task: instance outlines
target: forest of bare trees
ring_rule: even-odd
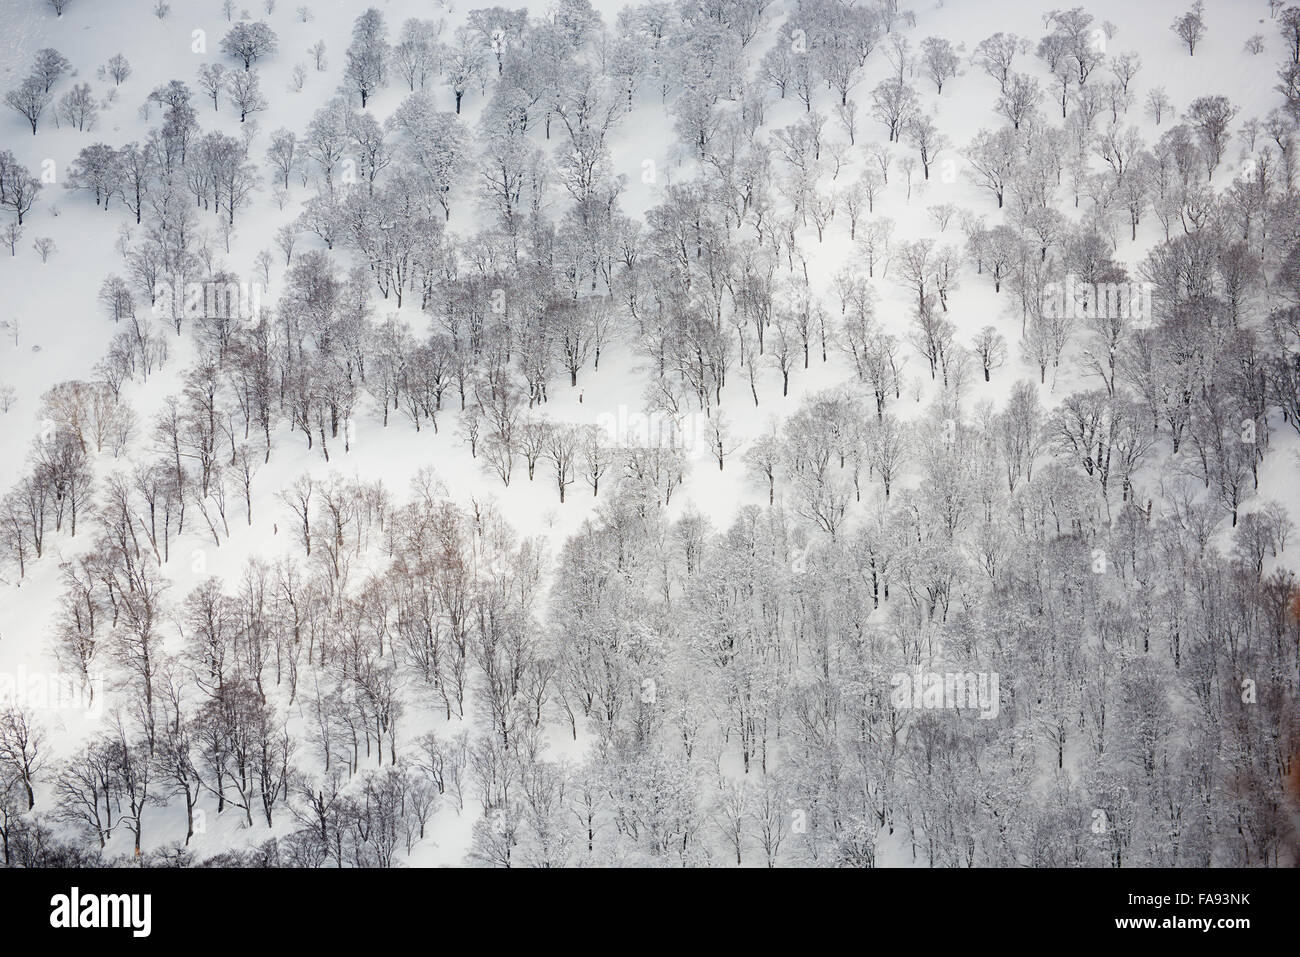
[[[1244,61],[1273,84],[1266,106],[1182,95],[1175,76],[1152,88],[1149,47],[1200,60],[1227,24],[1196,5],[1159,37],[1127,36],[1080,7],[1026,19],[1035,36],[925,37],[897,0],[658,0],[602,15],[586,0],[559,0],[551,15],[496,7],[401,20],[378,7],[358,12],[347,46],[304,61],[338,85],[315,109],[259,135],[256,119],[288,94],[258,72],[308,43],[289,13],[232,21],[200,67],[151,89],[119,53],[103,78],[149,122],[148,138],[119,142],[51,48],[4,99],[28,140],[58,126],[87,132],[57,191],[8,150],[0,150],[0,197],[11,255],[49,204],[95,206],[114,262],[84,309],[113,332],[90,377],[55,382],[26,402],[39,431],[0,507],[5,590],[52,582],[47,621],[30,623],[62,673],[107,678],[95,737],[57,750],[39,708],[0,709],[0,859],[11,865],[123,863],[399,867],[446,817],[472,828],[466,862],[486,866],[648,865],[1112,867],[1280,866],[1300,861],[1300,587],[1294,567],[1293,487],[1264,489],[1270,464],[1293,477],[1300,420],[1300,7],[1259,9],[1287,62]],[[351,466],[380,430],[463,450],[481,494],[457,496],[432,458],[407,482],[364,477]],[[551,411],[571,389],[590,407],[601,365],[629,356],[642,377],[640,418],[599,425]],[[614,144],[650,110],[665,113],[681,159],[671,175],[616,158]],[[996,678],[996,717],[965,703],[899,698],[899,680],[934,674]],[[567,537],[513,526],[494,499],[537,486],[557,508],[589,510]],[[929,104],[978,86],[983,125],[965,141],[943,128]],[[261,265],[240,275],[225,254],[275,202],[301,212],[256,240]],[[256,524],[274,522],[278,551],[204,569]],[[690,495],[707,472],[747,495],[721,517]],[[194,837],[229,817],[241,836],[218,853],[194,851]],[[917,197],[957,169],[968,199],[923,207]],[[628,206],[629,176],[656,187],[644,216]],[[819,277],[832,235],[850,250],[829,281]],[[161,819],[185,821],[183,841],[155,839]],[[284,461],[309,463],[284,484],[264,478]]]

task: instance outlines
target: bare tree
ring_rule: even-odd
[[[222,40],[221,48],[224,53],[242,62],[246,71],[251,69],[253,63],[274,53],[277,48],[277,35],[264,21],[242,21],[235,24]]]

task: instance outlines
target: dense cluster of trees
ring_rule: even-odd
[[[942,37],[910,38],[914,17],[891,0],[856,5],[800,0],[774,30],[768,0],[643,4],[605,26],[586,0],[562,0],[544,20],[504,8],[475,9],[448,38],[443,23],[410,18],[394,33],[378,8],[357,17],[337,93],[298,130],[273,130],[260,163],[253,140],[203,131],[199,112],[230,103],[243,120],[266,107],[254,68],[279,42],[266,23],[236,23],[221,45],[236,67],[212,63],[149,94],[158,122],[145,142],[82,148],[65,184],[131,219],[98,302],[118,331],[93,380],[58,383],[41,398],[42,428],[21,481],[0,500],[0,543],[18,581],[59,541],[67,547],[52,641],[66,672],[113,675],[110,730],[54,760],[32,715],[0,713],[0,834],[6,863],[84,862],[105,855],[120,831],[147,861],[190,863],[189,850],[150,842],[159,804],[186,809],[187,845],[209,813],[236,815],[258,846],[211,860],[220,865],[388,866],[401,862],[440,810],[474,819],[472,860],[491,866],[609,863],[870,865],[900,853],[929,866],[1275,865],[1294,861],[1300,583],[1286,570],[1288,511],[1254,496],[1275,428],[1300,429],[1300,256],[1294,68],[1281,70],[1286,104],[1257,119],[1217,94],[1176,107],[1158,86],[1144,105],[1161,136],[1150,144],[1131,117],[1139,54],[1103,52],[1117,31],[1079,8],[1049,12],[1037,42],[999,31],[964,53]],[[383,428],[454,429],[487,477],[591,490],[593,515],[561,544],[520,536],[484,501],[454,502],[431,470],[400,492],[334,471],[362,416]],[[309,191],[298,218],[274,237],[283,262],[280,295],[250,316],[232,305],[194,310],[159,289],[241,286],[211,248],[261,188]],[[548,415],[548,392],[578,385],[614,348],[635,350],[647,375],[643,410],[673,424],[665,431],[576,426]],[[670,114],[685,158],[643,219],[626,215],[611,140],[635,109],[659,101]],[[785,412],[744,448],[742,467],[762,498],[723,529],[674,494],[697,459],[725,468],[738,448],[722,406]],[[175,592],[168,570],[223,543],[268,508],[296,542],[290,554]],[[919,671],[999,674],[998,718],[902,708],[891,700],[891,675]],[[937,238],[898,234],[875,204],[896,201],[961,159],[984,206],[931,205]],[[922,104],[956,82],[987,84],[997,125],[953,145]],[[139,422],[126,384],[152,376],[182,334],[197,356],[158,415]],[[291,440],[319,450],[324,463],[273,494],[255,476]],[[8,100],[33,126],[67,62],[42,50],[34,74]],[[7,153],[0,154],[0,204],[23,217],[41,185]],[[809,266],[833,224],[855,251],[824,289]],[[1014,351],[1039,379],[1014,382],[1002,408],[976,398]],[[987,281],[1007,315],[975,330],[961,293]],[[851,378],[792,400],[790,382],[840,364]],[[1172,28],[1193,57],[1207,27],[1198,4]],[[788,126],[768,125],[764,109],[787,97],[798,102]],[[852,97],[877,59],[890,70],[860,103]],[[1163,234],[1143,256],[1130,252],[1151,215]],[[405,87],[390,116],[375,114],[376,92]],[[417,332],[389,306],[419,305],[428,325]],[[1294,58],[1299,10],[1277,11]],[[557,756],[556,734],[587,745],[582,758]],[[475,125],[460,118],[465,96],[483,98]]]

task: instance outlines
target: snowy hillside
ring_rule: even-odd
[[[1300,8],[1261,0],[1118,2],[1055,11],[1026,0],[708,0],[477,8],[455,1],[9,0],[0,9],[0,441],[0,813],[6,865],[250,862],[263,866],[1256,866],[1300,863],[1300,599],[1294,526],[1300,519]]]

